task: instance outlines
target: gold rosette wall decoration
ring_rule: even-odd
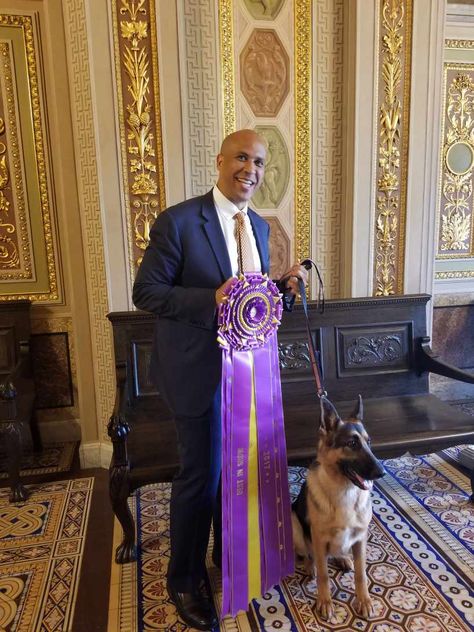
[[[383,97],[379,112],[379,134],[377,188],[377,203],[375,257],[375,276],[374,283],[376,296],[386,296],[403,292],[403,278],[404,238],[406,203],[406,180],[409,106],[409,78],[411,47],[411,19],[412,9],[411,0],[383,0],[381,20],[381,87]]]
[[[165,198],[159,94],[157,47],[154,6],[154,1],[138,0],[112,0],[113,12],[120,127],[122,150],[123,175],[129,244],[130,271],[132,280],[149,240],[150,229],[159,211],[165,207]]]

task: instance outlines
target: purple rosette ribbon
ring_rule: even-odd
[[[276,331],[282,318],[282,305],[281,296],[276,286],[266,275],[248,273],[241,276],[230,289],[219,309],[218,322],[218,340],[223,353],[222,374],[222,577],[223,594],[222,615],[231,614],[235,616],[239,610],[247,610],[251,599],[259,597],[283,578],[294,571],[294,558],[291,528],[291,514]]]

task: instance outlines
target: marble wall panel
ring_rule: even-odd
[[[244,0],[246,7],[253,18],[264,20],[274,19],[277,15],[285,1],[286,0]]]
[[[291,248],[290,239],[282,227],[277,217],[268,217],[267,215],[266,220],[270,226],[270,242],[269,240],[271,268],[270,269],[270,277],[273,279],[278,279],[287,271],[290,266],[290,258]]]
[[[461,368],[474,368],[474,305],[461,305],[434,307],[433,314],[432,348],[435,353],[439,355],[442,360]]]
[[[241,128],[255,128],[262,131],[276,129],[280,136],[279,151],[284,145],[289,158],[288,181],[284,169],[280,169],[285,186],[278,180],[280,189],[277,195],[270,195],[271,179],[275,180],[270,157],[267,183],[251,202],[264,218],[277,218],[281,229],[289,244],[289,258],[291,262],[309,257],[316,258],[323,268],[328,296],[338,296],[340,289],[341,230],[343,143],[342,111],[343,107],[343,0],[286,0],[279,5],[273,2],[258,2],[251,0],[219,0],[219,24],[224,102],[222,107],[225,134]]]
[[[265,126],[257,125],[255,129],[267,142],[267,153],[264,178],[259,190],[253,197],[252,202],[257,208],[265,209],[278,208],[288,188],[291,167],[289,153],[284,138],[276,126]]]
[[[255,117],[273,117],[277,116],[289,91],[289,57],[276,32],[271,29],[254,29],[240,55],[241,81],[241,89]]]

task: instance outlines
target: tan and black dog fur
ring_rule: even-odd
[[[372,507],[370,493],[372,481],[384,475],[383,467],[371,451],[369,437],[362,423],[363,415],[362,399],[359,395],[359,400],[351,417],[343,422],[330,401],[325,397],[321,397],[321,418],[317,436],[316,459],[309,469],[306,480],[292,508],[293,539],[297,555],[304,558],[306,570],[316,571],[318,593],[316,603],[318,614],[329,620],[334,613],[329,580],[327,561],[329,557],[335,558],[337,564],[344,570],[355,570],[356,608],[361,616],[368,618],[373,614],[372,605],[367,585],[366,570],[366,547],[368,526],[372,516]]]

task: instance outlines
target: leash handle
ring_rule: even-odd
[[[305,317],[308,340],[308,347],[310,358],[311,366],[317,389],[317,394],[319,398],[328,396],[322,385],[320,358],[320,354],[316,349],[315,343],[311,332],[308,309],[306,291],[303,280],[298,279],[298,285],[304,311]],[[316,263],[310,259],[306,259],[300,263],[304,267],[309,271],[314,268],[318,278],[318,293],[317,304],[319,313],[323,315],[325,306],[324,291],[324,285],[320,271]]]

